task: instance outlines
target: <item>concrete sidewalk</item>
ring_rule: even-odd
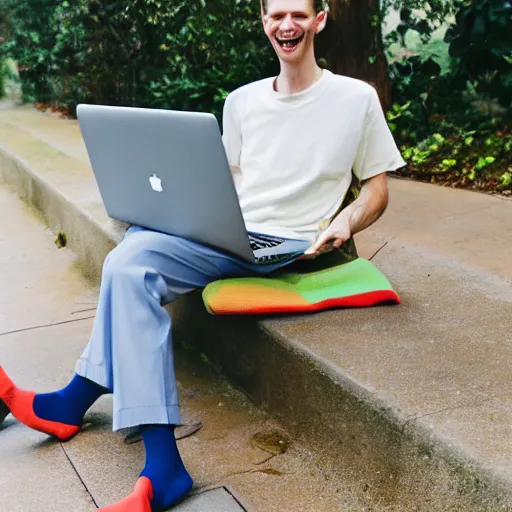
[[[337,478],[350,480],[372,500],[392,510],[468,510],[483,511],[512,510],[512,382],[509,375],[512,358],[512,300],[510,252],[512,248],[512,202],[506,199],[392,179],[390,208],[381,221],[357,238],[360,254],[370,258],[390,279],[404,300],[401,307],[326,312],[314,315],[262,319],[214,318],[205,313],[196,294],[174,306],[177,333],[193,341],[260,405],[277,417],[297,436],[341,470]],[[106,251],[122,237],[122,227],[107,217],[88,164],[76,122],[57,119],[26,108],[0,110],[0,174],[17,188],[22,196],[42,211],[53,229],[65,231],[86,275],[97,278]]]

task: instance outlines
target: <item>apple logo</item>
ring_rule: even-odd
[[[152,189],[157,192],[163,192],[162,183],[160,178],[155,174],[153,174],[149,179]]]

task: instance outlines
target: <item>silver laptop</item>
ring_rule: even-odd
[[[108,214],[113,218],[150,229],[178,236],[209,245],[253,263],[271,264],[293,258],[305,251],[309,244],[304,240],[292,240],[259,233],[248,233],[244,221],[216,119],[212,114],[80,104],[77,108],[77,115],[92,167]]]

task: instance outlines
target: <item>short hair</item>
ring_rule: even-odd
[[[324,11],[329,11],[329,1],[327,0],[311,0],[313,4],[314,8],[317,13],[326,10]],[[269,0],[260,0],[263,10],[266,11],[268,7],[268,4]]]

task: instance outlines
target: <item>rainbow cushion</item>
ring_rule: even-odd
[[[386,303],[400,303],[400,299],[385,276],[369,261],[362,258],[358,258],[353,261],[318,271],[305,273],[282,273],[269,277],[254,277],[229,279],[217,281],[210,284],[203,290],[203,300],[208,311],[213,315],[262,314],[317,311],[324,309],[339,307],[363,307]]]

